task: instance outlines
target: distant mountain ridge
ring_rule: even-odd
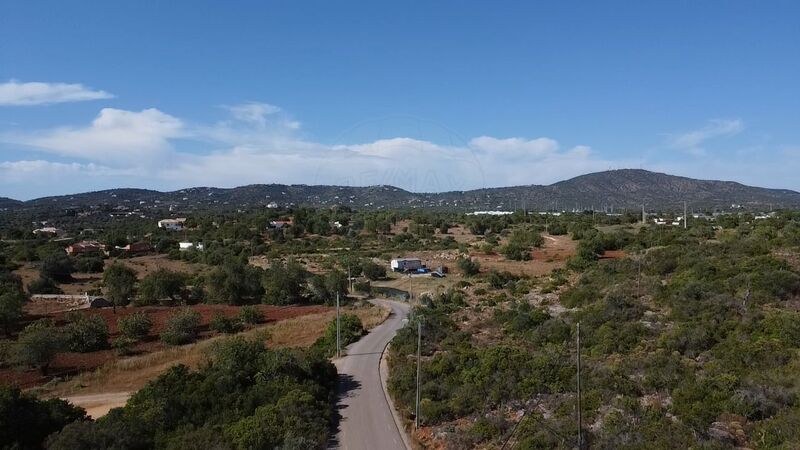
[[[20,206],[23,205],[23,202],[16,200],[4,197],[0,197],[0,210],[12,209]]]
[[[700,180],[637,169],[622,169],[587,174],[546,186],[540,185],[517,186],[436,193],[414,193],[391,186],[352,187],[348,186],[260,184],[229,188],[198,187],[166,192],[143,189],[117,189],[62,196],[40,198],[24,202],[8,199],[0,199],[0,209],[31,209],[57,207],[61,208],[116,207],[122,209],[171,207],[176,211],[199,209],[216,209],[225,210],[268,206],[272,203],[282,207],[292,205],[324,206],[344,205],[359,209],[436,207],[463,210],[506,210],[522,208],[544,210],[562,210],[587,209],[605,210],[640,209],[642,205],[651,210],[656,209],[679,210],[685,200],[694,208],[730,208],[734,204],[748,209],[785,208],[800,207],[800,193],[791,190],[759,188],[728,181]]]

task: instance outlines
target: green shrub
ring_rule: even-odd
[[[196,337],[201,318],[200,314],[194,310],[187,308],[176,312],[168,319],[165,328],[161,334],[162,341],[169,345],[182,345],[193,342]]]
[[[67,282],[72,280],[72,274],[75,270],[73,259],[62,252],[61,253],[51,254],[43,259],[40,271],[42,276],[61,282]]]
[[[96,257],[80,257],[75,259],[74,267],[77,272],[88,273],[99,273],[103,272],[104,268],[104,262],[102,258]]]
[[[66,401],[59,399],[39,400],[33,395],[21,392],[18,388],[3,383],[0,387],[0,418],[0,443],[4,449],[36,449],[44,447],[45,438],[49,435],[59,431],[66,425],[73,422],[86,420],[86,413],[82,408],[72,405]]]
[[[377,264],[371,261],[367,261],[362,264],[362,270],[364,274],[368,279],[373,281],[382,279],[386,277],[386,267],[383,265]]]
[[[50,364],[55,357],[57,353],[63,349],[65,345],[62,334],[54,326],[53,321],[46,319],[40,319],[26,327],[18,336],[16,348],[14,354],[14,360],[21,365],[31,367],[38,367],[43,375],[46,375]]]
[[[68,323],[64,328],[64,333],[68,350],[75,352],[91,352],[108,348],[109,329],[103,318],[98,315],[93,315],[82,313],[72,313],[67,316]]]
[[[340,343],[343,351],[347,345],[358,340],[365,332],[360,319],[356,315],[348,314],[342,314],[340,317]],[[324,335],[315,341],[311,350],[326,357],[330,357],[336,354],[337,329],[336,324],[336,319],[333,319],[328,325]]]
[[[111,346],[116,350],[119,355],[124,356],[133,354],[133,349],[137,341],[137,340],[127,336],[120,336],[112,340]]]
[[[264,315],[258,307],[252,305],[242,306],[239,312],[239,318],[242,323],[247,324],[257,324],[263,322],[265,318]]]
[[[241,322],[236,319],[227,317],[220,313],[216,313],[212,318],[209,325],[210,329],[218,333],[231,334],[235,333],[241,330],[242,326]]]
[[[63,294],[63,290],[51,279],[45,276],[41,276],[32,282],[28,286],[28,292],[33,295],[40,294]]]
[[[372,289],[371,288],[371,283],[368,281],[361,281],[353,283],[353,287],[354,291],[359,293],[366,294],[370,294]]]
[[[142,340],[148,335],[152,327],[153,323],[149,316],[143,312],[138,312],[122,317],[117,320],[118,330],[126,337],[135,340]]]
[[[479,262],[474,260],[470,258],[461,257],[457,260],[457,264],[459,268],[465,276],[470,276],[477,275],[480,271],[480,266]]]

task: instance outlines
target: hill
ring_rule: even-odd
[[[22,205],[23,202],[16,200],[4,197],[0,197],[0,211],[13,209]]]
[[[280,206],[306,205],[320,207],[343,205],[358,209],[435,207],[462,210],[556,209],[561,210],[584,209],[613,210],[646,208],[676,210],[686,201],[695,209],[731,208],[733,204],[752,210],[758,209],[800,207],[800,193],[790,190],[753,187],[730,181],[701,180],[636,169],[624,169],[587,174],[549,185],[532,185],[434,193],[413,193],[396,187],[383,185],[364,187],[340,186],[285,185],[281,184],[252,185],[230,188],[197,187],[168,192],[139,189],[117,189],[64,196],[42,198],[23,202],[0,198],[0,208],[23,208],[29,210],[49,209],[56,205],[60,208],[122,210],[171,209],[176,212],[201,209],[228,210],[267,206],[273,204]]]

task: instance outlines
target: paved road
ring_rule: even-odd
[[[341,418],[337,435],[330,447],[351,450],[405,450],[406,447],[393,417],[391,408],[384,394],[379,369],[382,351],[395,334],[403,325],[409,310],[408,305],[391,301],[375,300],[374,303],[391,307],[392,313],[385,322],[372,330],[369,334],[347,348],[345,357],[335,361],[340,375],[338,408]]]

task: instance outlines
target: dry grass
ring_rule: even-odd
[[[134,392],[172,366],[182,364],[196,369],[205,359],[207,352],[214,343],[226,336],[217,336],[212,338],[192,344],[170,348],[149,354],[127,358],[111,362],[92,372],[85,373],[63,382],[43,386],[32,390],[45,397],[65,397],[79,395],[121,392]],[[308,347],[323,334],[326,326],[335,316],[334,310],[285,320],[241,332],[237,335],[252,339],[263,339],[271,348]],[[389,314],[389,309],[369,305],[358,307],[345,308],[345,312],[357,314],[364,324],[369,329],[383,322]]]

